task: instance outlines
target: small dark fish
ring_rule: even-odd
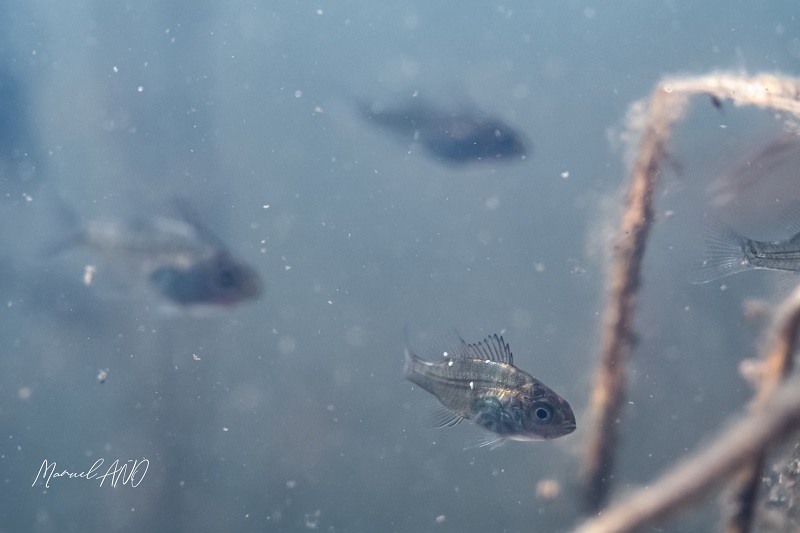
[[[470,162],[524,159],[529,151],[529,143],[525,136],[497,118],[461,108],[450,111],[436,108],[422,102],[415,102],[405,108],[385,109],[380,106],[362,105],[362,113],[369,122],[392,133],[403,141],[409,143],[417,143],[439,161],[452,164],[465,164]]]
[[[724,112],[722,100],[718,97],[714,95],[710,95],[710,98],[713,106],[721,112],[725,113]]]
[[[742,155],[732,158],[731,166],[714,179],[708,188],[708,193],[712,204],[717,207],[734,206],[738,217],[753,220],[763,217],[764,210],[773,210],[776,198],[780,198],[782,203],[800,202],[800,190],[797,186],[797,169],[800,165],[800,135],[782,135],[770,140],[752,151],[742,151]]]
[[[176,303],[184,306],[206,304],[232,305],[244,299],[258,296],[261,291],[258,275],[249,266],[237,261],[224,251],[220,251],[214,257],[185,266],[169,265],[160,267],[150,273],[149,278],[155,288],[164,296]]]
[[[567,435],[576,429],[575,417],[569,403],[533,376],[514,366],[510,349],[501,336],[495,334],[475,344],[468,344],[457,335],[445,343],[442,362],[423,361],[406,347],[405,377],[436,397],[444,409],[431,420],[435,427],[452,427],[466,418],[489,432],[479,445],[496,447],[507,439],[520,441],[552,439]]]
[[[773,242],[757,241],[744,237],[719,219],[706,214],[705,245],[704,259],[690,277],[691,283],[706,283],[726,276],[753,269],[764,269],[800,272],[800,232],[788,240]]]
[[[200,306],[229,305],[257,297],[262,291],[260,277],[255,270],[231,254],[221,240],[205,227],[186,204],[176,201],[175,206],[181,213],[180,218],[153,217],[124,221],[117,219],[93,220],[80,224],[77,214],[68,211],[63,204],[59,205],[67,224],[74,227],[72,238],[60,242],[50,250],[58,253],[79,245],[97,253],[116,265],[116,269],[133,274],[126,277],[143,279],[160,295],[178,306]],[[97,275],[93,266],[90,275],[83,280],[88,286]]]

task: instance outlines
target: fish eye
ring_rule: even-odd
[[[538,422],[549,422],[552,417],[552,410],[546,406],[540,405],[535,408],[534,413],[535,416]]]
[[[218,276],[218,281],[221,287],[226,288],[230,288],[236,286],[236,277],[234,273],[229,269],[223,269]]]

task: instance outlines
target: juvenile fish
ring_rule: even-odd
[[[214,256],[185,266],[171,265],[160,266],[150,273],[149,280],[159,293],[173,302],[185,306],[210,304],[219,305],[232,305],[242,300],[258,296],[261,291],[261,286],[257,273],[250,267],[231,256],[228,252],[220,250]]]
[[[131,279],[142,278],[161,296],[170,302],[184,307],[199,306],[226,306],[258,297],[262,291],[260,276],[253,268],[233,255],[221,240],[206,227],[185,203],[177,202],[175,207],[181,212],[179,217],[141,217],[130,221],[118,219],[91,220],[82,224],[77,215],[60,204],[66,226],[73,226],[71,238],[64,239],[51,249],[51,253],[65,251],[76,246],[82,246],[97,253],[116,265],[117,269]]]
[[[744,237],[720,220],[707,215],[705,234],[706,249],[701,263],[690,276],[690,283],[706,283],[726,276],[753,269],[765,269],[798,272],[800,268],[800,232],[788,240],[773,242],[757,241]]]
[[[385,109],[379,106],[362,105],[362,113],[368,122],[392,133],[403,141],[410,143],[417,143],[436,159],[442,162],[457,165],[481,161],[514,160],[523,159],[530,150],[530,144],[525,136],[499,119],[476,111],[463,108],[449,110],[437,108],[423,102],[414,102],[408,106],[389,109]]]
[[[437,398],[443,409],[431,418],[433,427],[451,427],[466,419],[471,421],[488,432],[479,445],[497,447],[507,439],[522,441],[552,439],[566,435],[576,430],[576,421],[569,403],[537,379],[514,366],[511,350],[501,337],[495,334],[475,344],[468,344],[457,335],[445,342],[442,352],[443,362],[424,361],[407,348],[404,373],[406,378]]]

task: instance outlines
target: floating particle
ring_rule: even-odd
[[[84,285],[88,286],[92,284],[96,271],[96,267],[90,264],[85,266],[83,276],[83,281]]]
[[[546,479],[538,481],[536,488],[536,494],[539,499],[551,501],[557,498],[560,492],[560,486],[559,482],[553,479]]]
[[[755,358],[748,358],[743,360],[739,363],[738,370],[740,375],[744,379],[752,386],[756,388],[759,386],[765,371],[764,367],[765,365],[763,361]]]
[[[742,310],[745,318],[749,320],[759,320],[769,317],[772,311],[772,306],[769,301],[762,299],[751,298],[745,300],[742,304]]]

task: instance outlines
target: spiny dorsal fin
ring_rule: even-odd
[[[496,334],[491,335],[483,340],[476,343],[469,344],[460,337],[457,332],[453,331],[442,339],[439,350],[445,359],[477,359],[488,360],[513,365],[513,357],[508,344],[504,342],[503,337]]]
[[[468,344],[467,347],[473,358],[483,359],[513,365],[513,357],[508,344],[504,342],[503,338],[494,333],[482,341],[474,344]]]

